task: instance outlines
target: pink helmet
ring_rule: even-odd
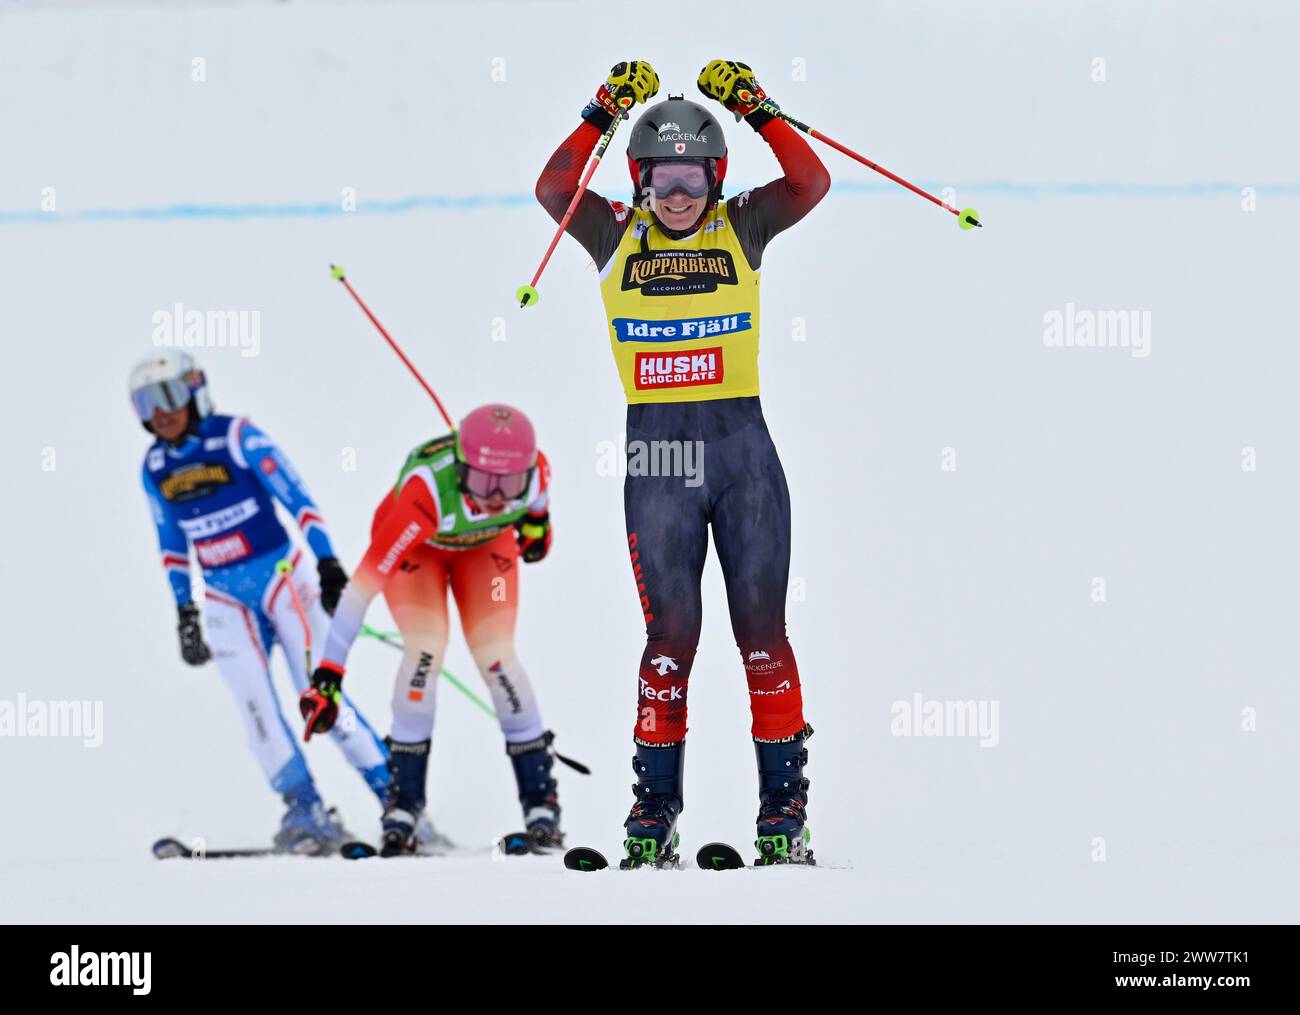
[[[526,415],[516,408],[500,403],[491,403],[475,409],[462,420],[458,433],[457,458],[471,468],[498,475],[522,473],[532,469],[537,462],[537,447],[534,429]]]

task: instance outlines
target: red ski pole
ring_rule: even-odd
[[[516,297],[519,301],[521,309],[536,303],[540,296],[535,287],[546,267],[552,254],[565,231],[594,173],[610,143],[621,121],[628,118],[627,108],[632,104],[632,98],[620,99],[621,111],[606,130],[600,140],[560,223],[530,283],[519,287],[516,292]]]
[[[957,216],[959,226],[964,230],[982,226],[975,209],[969,208],[959,210],[883,167],[796,119],[765,100],[759,100],[757,107],[785,121],[797,129],[820,141]],[[757,98],[752,92],[742,89],[737,94],[742,102],[751,103]]]
[[[281,575],[289,590],[294,608],[304,630],[305,650],[305,672],[309,681],[312,675],[312,637],[310,625],[308,621],[293,579],[294,563],[291,559],[286,558],[278,561],[275,567],[277,574]]]
[[[392,349],[432,399],[449,427],[454,433],[457,428],[437,395],[361,298],[346,279],[344,269],[340,266],[330,264],[331,276],[341,282],[345,288]]]

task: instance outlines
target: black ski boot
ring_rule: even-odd
[[[391,778],[386,808],[382,820],[381,856],[387,857],[415,853],[417,846],[416,832],[425,804],[425,788],[431,740],[414,743],[395,742],[391,737],[385,739],[390,753],[389,767]]]
[[[561,808],[558,802],[557,782],[552,775],[554,758],[551,749],[553,734],[549,731],[534,740],[520,743],[507,743],[506,748],[516,778],[528,842],[527,852],[547,852],[564,848],[564,836],[560,829]]]
[[[755,866],[783,863],[814,864],[813,853],[808,847],[812,836],[806,825],[806,808],[810,781],[802,774],[809,758],[805,742],[814,732],[807,723],[802,731],[787,740],[778,743],[755,741],[759,783],[760,804],[755,845],[759,853]]]
[[[675,868],[680,864],[677,849],[680,838],[676,830],[677,820],[684,807],[683,797],[684,741],[669,745],[651,745],[635,740],[636,754],[633,760],[633,768],[638,780],[632,787],[636,798],[625,824],[627,835],[624,845],[626,856],[619,865],[624,869],[646,866]]]

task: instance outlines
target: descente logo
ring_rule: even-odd
[[[68,952],[54,952],[51,957],[50,983],[54,986],[130,986],[134,995],[149,995],[151,988],[151,952],[82,952],[75,944]]]

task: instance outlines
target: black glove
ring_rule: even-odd
[[[338,718],[343,674],[340,670],[326,666],[320,666],[315,670],[310,685],[300,696],[299,707],[306,724],[304,740],[309,740],[314,733],[327,733],[334,725]]]
[[[645,103],[657,93],[659,86],[659,77],[647,60],[631,60],[620,62],[612,68],[605,83],[600,86],[595,97],[584,109],[582,117],[604,132],[621,112],[627,112],[636,103]]]
[[[320,589],[320,602],[326,613],[333,616],[341,595],[348,582],[348,576],[335,556],[319,559],[317,566]]]
[[[552,535],[548,511],[539,515],[528,513],[516,522],[516,536],[521,556],[526,563],[534,563],[543,559],[549,551]]]
[[[716,59],[709,62],[701,71],[697,83],[699,90],[706,96],[720,102],[739,119],[744,117],[756,132],[773,119],[773,114],[762,108],[759,104],[766,104],[775,109],[779,109],[776,103],[768,97],[758,82],[751,67],[743,62]],[[749,93],[748,101],[739,98],[742,91]]]
[[[192,602],[187,602],[178,608],[178,631],[182,658],[188,665],[197,666],[207,663],[212,658],[210,649],[204,641],[200,624],[198,607]]]

